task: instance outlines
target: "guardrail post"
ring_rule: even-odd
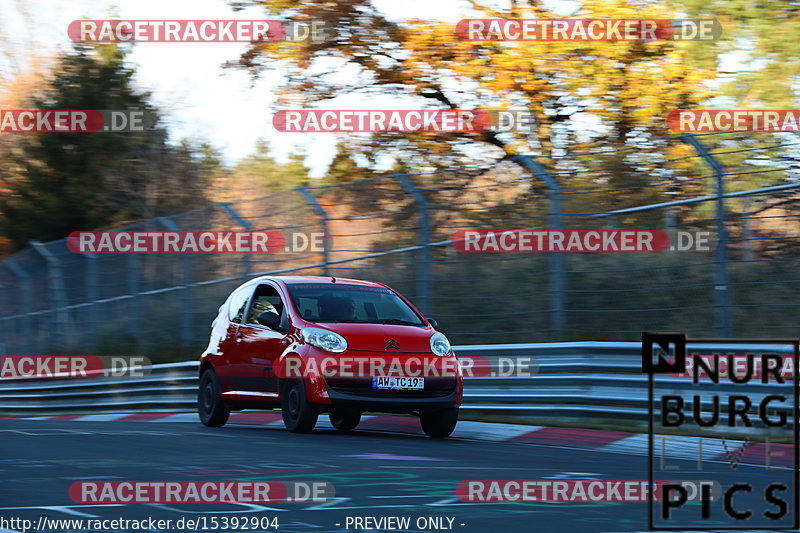
[[[248,232],[252,231],[252,225],[247,220],[240,216],[236,210],[228,202],[222,202],[218,204],[234,222]],[[243,254],[242,263],[242,275],[247,276],[251,270],[251,265],[250,254]]]
[[[553,331],[553,338],[560,339],[565,326],[564,277],[564,258],[562,253],[549,253],[550,269],[551,322],[551,327]],[[552,177],[542,165],[529,156],[525,155],[518,155],[511,158],[514,162],[531,172],[545,183],[548,189],[548,195],[550,203],[549,230],[562,230],[561,188],[556,179]]]
[[[323,232],[323,249],[322,253],[323,259],[323,273],[326,277],[330,275],[329,263],[330,259],[329,255],[331,246],[329,230],[329,218],[326,211],[313,194],[307,187],[299,186],[294,189],[300,193],[315,213],[319,217]]]
[[[12,259],[6,259],[3,263],[9,270],[19,281],[18,312],[21,318],[21,322],[18,329],[21,349],[24,354],[32,354],[32,341],[33,335],[31,318],[30,314],[31,310],[32,297],[31,290],[31,276]]]
[[[406,193],[412,196],[418,208],[419,217],[418,238],[418,243],[421,247],[419,259],[417,263],[417,301],[420,309],[425,316],[431,313],[430,299],[432,258],[430,243],[430,227],[429,204],[424,195],[414,184],[406,174],[393,174],[394,178],[398,181]]]
[[[181,276],[182,289],[181,294],[181,306],[182,310],[180,314],[179,334],[181,346],[188,346],[191,341],[191,336],[192,322],[194,315],[192,311],[191,277],[191,263],[188,255],[184,253],[180,254]],[[162,217],[156,218],[168,231],[180,231],[179,227],[175,222],[168,218]]]
[[[716,224],[718,240],[714,263],[714,321],[716,336],[728,339],[732,333],[730,321],[730,302],[728,264],[728,239],[725,225],[726,219],[724,181],[723,166],[699,141],[693,134],[684,133],[680,135],[680,139],[693,147],[700,157],[707,162],[712,169],[716,179]]]
[[[56,312],[56,336],[59,342],[70,348],[74,345],[73,340],[73,334],[74,328],[70,328],[69,312],[67,308],[69,304],[65,286],[61,269],[61,263],[47,248],[44,244],[38,241],[29,241],[32,248],[46,261],[48,268],[48,275],[53,296],[53,301]]]

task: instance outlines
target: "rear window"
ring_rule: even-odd
[[[313,284],[295,284],[287,286],[290,296],[297,310],[304,319],[313,322],[377,323],[419,326],[426,325],[421,317],[394,292],[386,288],[351,285]]]

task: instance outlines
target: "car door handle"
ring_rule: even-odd
[[[242,339],[243,337],[243,333],[238,333],[236,337],[237,341]]]

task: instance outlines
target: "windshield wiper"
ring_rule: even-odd
[[[399,319],[377,319],[372,322],[374,323],[383,324],[408,325],[411,326],[421,326],[422,324],[418,322],[413,322],[405,320]]]

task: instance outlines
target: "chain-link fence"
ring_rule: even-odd
[[[0,263],[0,349],[7,354],[102,352],[146,354],[156,361],[184,358],[203,350],[216,309],[235,286],[259,274],[331,275],[383,281],[412,299],[427,316],[435,317],[454,343],[469,344],[578,340],[636,340],[641,331],[676,330],[698,335],[734,335],[740,337],[798,336],[799,304],[795,297],[800,272],[800,156],[795,138],[716,135],[670,139],[656,151],[634,149],[572,151],[551,162],[520,155],[480,168],[412,175],[393,174],[364,180],[291,190],[252,200],[223,204],[118,229],[149,231],[204,230],[280,231],[288,242],[286,250],[268,254],[75,254],[68,250],[65,240],[35,244]],[[679,231],[708,231],[718,245],[709,251],[668,251],[661,253],[458,253],[450,238],[460,229],[523,229],[665,229],[675,237]]]

